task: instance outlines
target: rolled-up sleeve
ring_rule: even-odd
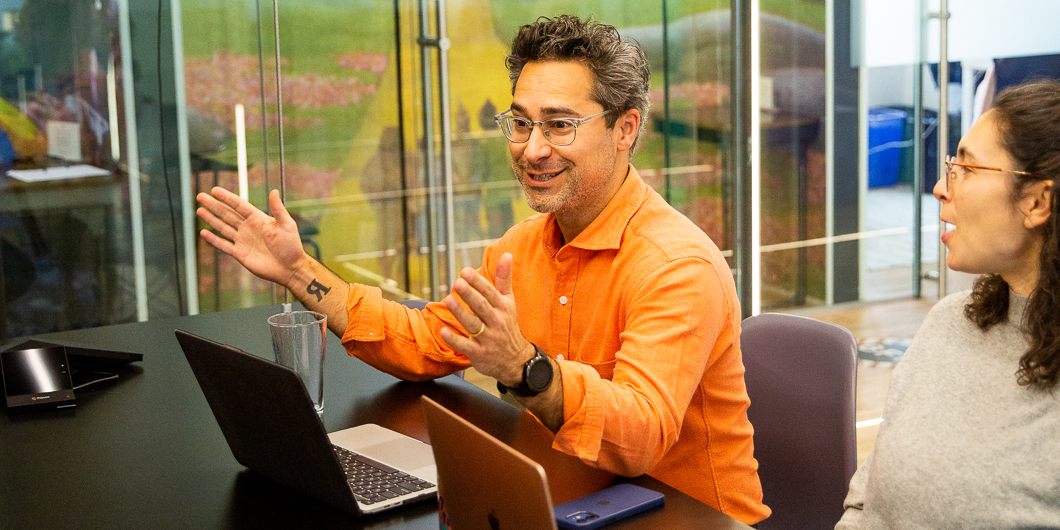
[[[443,303],[431,303],[422,310],[411,309],[398,303],[383,299],[381,289],[352,283],[347,308],[350,322],[341,339],[348,354],[357,357],[375,368],[405,380],[416,381],[428,380],[444,376],[471,366],[466,357],[455,351],[440,339],[439,332],[442,327],[449,327],[462,333],[462,328]]]

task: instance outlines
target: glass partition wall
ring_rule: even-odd
[[[652,5],[631,1],[393,1],[325,2],[320,0],[211,2],[188,0],[161,5],[135,3],[124,8],[145,21],[113,46],[138,64],[156,66],[139,77],[137,90],[116,91],[117,109],[147,124],[121,138],[129,146],[119,154],[140,178],[127,180],[121,200],[125,243],[115,252],[125,263],[103,267],[117,275],[132,308],[109,320],[59,324],[57,329],[281,302],[285,295],[198,239],[193,196],[218,184],[230,188],[264,209],[268,190],[282,187],[287,208],[297,217],[306,249],[346,279],[380,287],[389,298],[441,298],[459,267],[479,265],[483,248],[531,213],[511,172],[507,144],[491,118],[510,104],[511,87],[502,61],[516,28],[542,15],[571,13],[608,22],[643,45],[652,67],[652,106],[634,162],[647,182],[719,244],[740,284],[757,283],[754,307],[775,308],[827,303],[828,258],[819,239],[829,236],[825,122],[827,4],[813,0],[766,0],[751,2],[667,0]],[[749,38],[748,19],[754,17],[756,69],[750,85],[734,79],[735,38]],[[753,87],[757,133],[733,125],[749,112],[746,97]],[[746,200],[754,183],[761,211],[750,214]],[[753,253],[736,254],[744,240],[755,241]],[[9,304],[4,308],[10,322],[24,318]],[[76,285],[65,292],[87,293]]]
[[[888,266],[865,241],[881,240],[895,231],[866,219],[869,172],[864,134],[864,71],[858,67],[861,4],[847,0],[664,1],[647,8],[640,2],[399,1],[337,4],[282,2],[276,14],[269,5],[183,6],[185,20],[200,20],[217,11],[216,24],[185,25],[187,83],[189,119],[202,112],[227,125],[224,149],[191,155],[211,168],[194,179],[201,190],[214,181],[236,187],[238,152],[247,151],[248,198],[263,206],[268,176],[290,174],[288,207],[299,215],[307,248],[347,279],[378,286],[391,297],[441,298],[459,267],[479,265],[482,249],[516,222],[531,214],[511,173],[506,144],[491,117],[508,106],[511,90],[502,59],[517,28],[543,14],[571,13],[605,20],[642,44],[652,66],[652,106],[634,162],[646,180],[721,246],[738,281],[746,313],[917,294],[909,272],[888,292],[875,271]],[[218,309],[275,299],[277,294],[212,249],[198,244],[203,308]],[[243,101],[246,148],[236,146],[235,99]],[[246,82],[208,76],[211,69],[219,76],[243,76]],[[915,232],[907,215],[898,231]]]
[[[218,8],[216,3],[183,3],[188,118],[213,123],[223,139],[207,152],[191,150],[198,190],[218,183],[234,189],[243,184],[251,201],[264,206],[267,187],[277,187],[282,162],[287,184],[287,205],[299,218],[307,249],[346,279],[380,287],[388,297],[441,299],[458,268],[479,265],[483,248],[518,221],[532,214],[513,175],[506,142],[492,116],[508,108],[512,96],[503,57],[517,28],[543,14],[570,13],[606,21],[643,44],[652,67],[652,107],[634,162],[646,180],[714,239],[731,257],[735,227],[735,182],[726,177],[730,142],[730,14],[728,2],[665,2],[644,10],[643,2],[577,2],[419,2],[413,1],[324,4],[317,2],[280,2],[278,17],[271,16],[272,4]],[[198,254],[200,300],[203,310],[221,309],[276,299],[269,286],[247,275],[231,259],[200,243]],[[246,183],[239,184],[239,155],[246,150]],[[245,134],[239,136],[234,107],[242,104]],[[274,64],[279,64],[282,98],[277,100]],[[283,132],[283,161],[278,143]]]
[[[180,162],[173,73],[173,28],[169,2],[11,0],[0,5],[0,339],[177,315],[186,312],[193,301],[188,299],[186,275],[193,271],[184,260]]]
[[[1055,76],[1057,45],[1048,39],[1013,38],[1013,32],[1051,18],[1014,14],[1056,11],[1050,2],[1021,0],[1022,9],[996,13],[978,0],[719,0],[607,1],[421,0],[295,1],[71,2],[61,7],[23,0],[0,8],[1,58],[0,161],[8,170],[0,187],[0,338],[279,302],[285,294],[199,241],[193,194],[222,184],[265,208],[268,189],[283,187],[286,205],[298,219],[305,249],[346,279],[380,287],[389,298],[441,298],[459,267],[479,265],[483,248],[531,213],[512,174],[507,144],[491,119],[512,101],[503,57],[518,26],[543,15],[570,13],[606,21],[642,44],[652,65],[652,106],[634,162],[647,182],[719,244],[735,274],[745,313],[909,296],[933,297],[967,286],[968,278],[938,272],[937,206],[930,193],[940,163],[993,91],[1030,76]],[[65,165],[102,173],[32,183],[33,171]],[[949,11],[948,53],[941,62],[940,11]]]

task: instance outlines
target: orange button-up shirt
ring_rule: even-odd
[[[755,462],[739,337],[741,313],[731,273],[720,251],[700,229],[666,203],[631,167],[625,182],[601,214],[566,246],[552,214],[539,214],[524,220],[487,248],[479,272],[492,282],[499,257],[506,251],[513,255],[513,291],[518,310],[518,326],[526,338],[558,361],[563,384],[564,423],[554,439],[555,448],[605,470],[630,477],[646,473],[749,525],[768,517]],[[442,303],[431,304],[421,313],[382,299],[380,289],[354,285],[348,304],[350,323],[341,340],[349,352],[377,368],[404,379],[421,380],[442,376],[470,366],[466,358],[447,346],[437,333],[442,326],[463,330]]]

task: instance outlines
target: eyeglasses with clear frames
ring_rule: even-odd
[[[975,169],[987,171],[1005,172],[1022,175],[1033,175],[1030,172],[1004,169],[1000,168],[961,163],[957,162],[955,156],[946,156],[945,163],[947,170],[946,189],[949,193],[951,183],[957,179],[957,172],[956,168],[961,168],[965,170],[971,169]]]
[[[556,146],[563,146],[570,145],[575,140],[578,126],[583,123],[608,114],[613,111],[607,110],[581,118],[556,118],[539,121],[533,121],[526,118],[511,115],[511,109],[494,116],[495,120],[501,130],[509,141],[515,143],[525,143],[529,140],[534,126],[538,126],[546,139]]]

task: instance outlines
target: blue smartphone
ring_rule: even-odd
[[[595,529],[628,516],[662,505],[664,501],[664,494],[635,485],[623,483],[554,507],[554,514],[559,527],[566,529],[587,530]]]

